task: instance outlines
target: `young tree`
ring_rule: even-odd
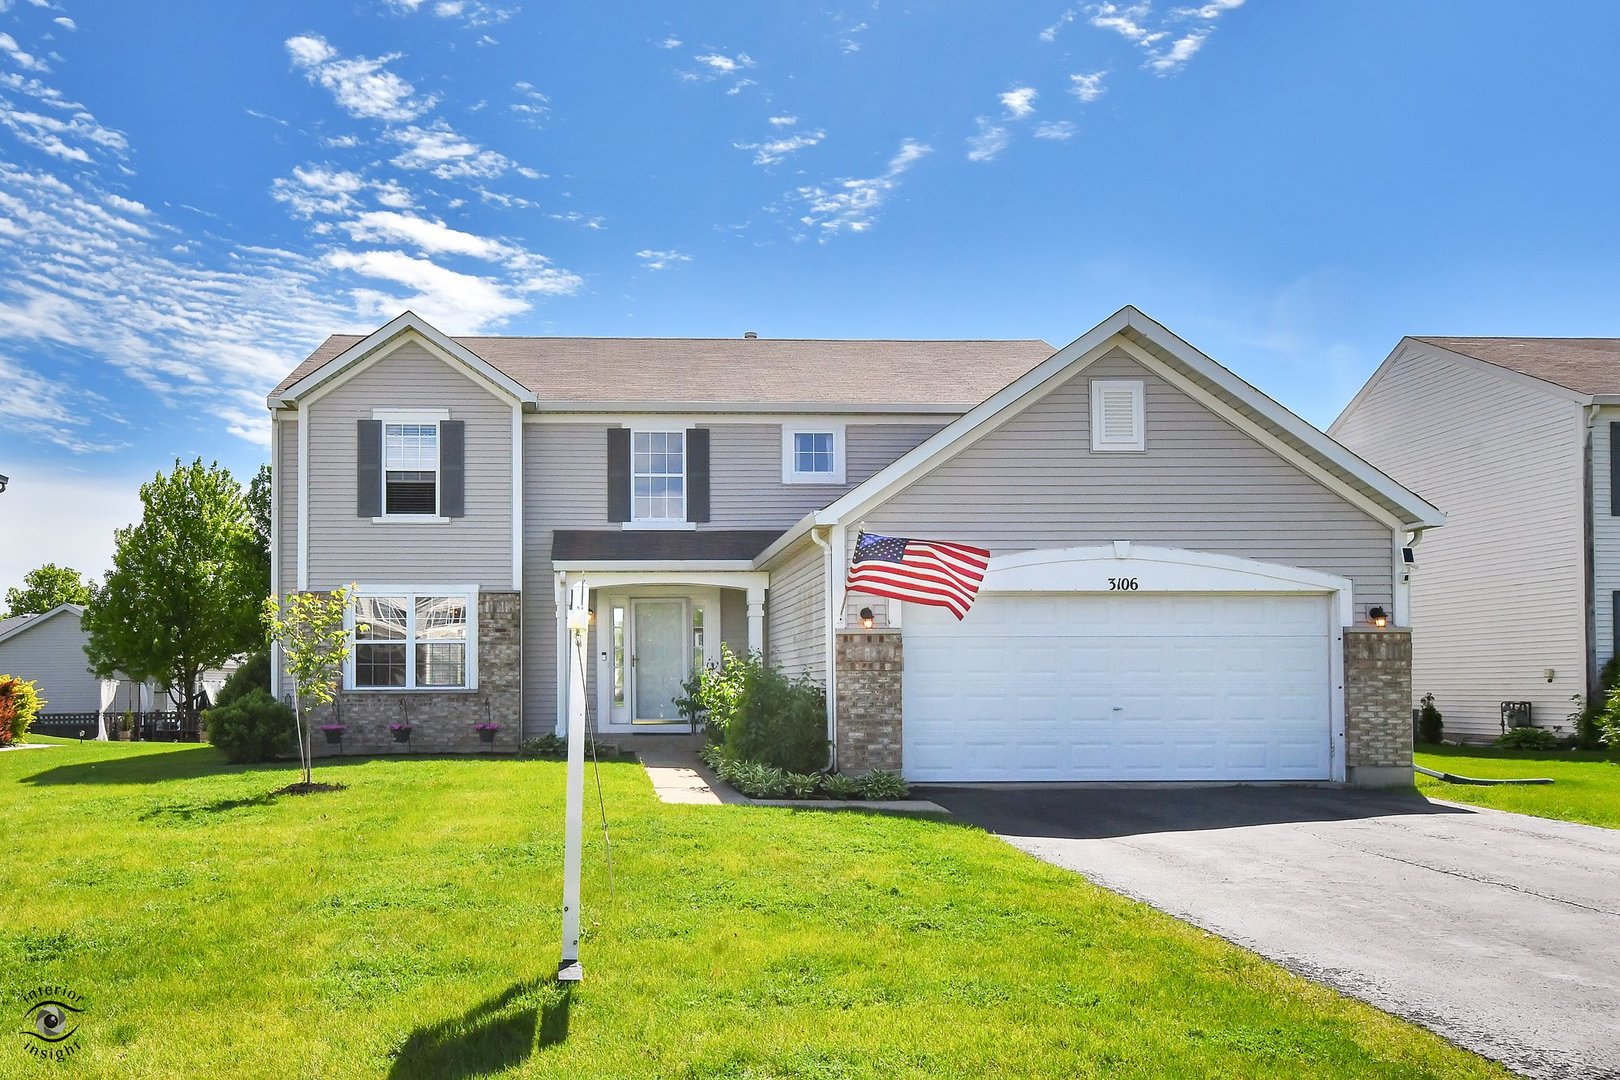
[[[262,645],[265,637],[257,614],[263,598],[239,558],[250,525],[241,489],[226,469],[197,460],[186,466],[177,461],[171,475],[159,474],[141,487],[143,514],[139,523],[116,531],[113,567],[89,604],[82,622],[89,638],[85,650],[94,671],[104,678],[120,672],[136,681],[155,680],[179,695],[186,717],[196,715],[200,672]]]
[[[24,588],[11,587],[5,591],[6,615],[10,617],[27,614],[41,614],[63,603],[88,604],[96,591],[94,585],[85,581],[79,572],[69,567],[60,567],[53,563],[48,563],[24,575]]]
[[[263,603],[263,616],[270,638],[281,645],[284,664],[295,683],[295,717],[304,785],[312,783],[312,749],[311,728],[306,719],[307,710],[330,704],[335,699],[351,648],[346,616],[353,603],[354,584],[326,594],[308,592],[291,594],[283,605],[273,595]],[[355,630],[362,633],[369,627],[357,623]]]

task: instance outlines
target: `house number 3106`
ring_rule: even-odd
[[[1109,591],[1136,591],[1138,588],[1138,580],[1135,578],[1108,578]]]

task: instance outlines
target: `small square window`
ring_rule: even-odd
[[[844,480],[843,442],[844,433],[841,425],[821,427],[805,426],[784,427],[783,483],[843,484]]]

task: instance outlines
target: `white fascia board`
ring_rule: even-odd
[[[795,546],[807,536],[816,524],[816,511],[803,517],[753,559],[753,566],[763,568]]]
[[[66,611],[82,616],[84,608],[79,605],[68,603],[62,603],[45,612],[35,615],[0,635],[0,642],[12,639],[33,628]]]
[[[553,561],[553,569],[575,573],[623,572],[668,575],[689,572],[754,572],[757,568],[752,560],[695,560],[677,563],[666,560],[628,560],[583,559],[575,560]]]
[[[1118,333],[1129,325],[1129,313],[1134,310],[1127,306],[1093,328],[881,470],[814,515],[814,524],[837,525],[918,477],[1012,414],[1014,405],[1056,380],[1096,358]]]
[[[407,310],[271,399],[270,405],[295,405],[319,388],[343,381],[357,363],[406,334],[414,334],[443,359],[450,359],[478,375],[492,388],[520,402],[534,403],[535,394],[412,312]]]
[[[1130,328],[1165,351],[1178,362],[1258,413],[1311,453],[1329,462],[1361,482],[1408,517],[1406,524],[1412,527],[1437,527],[1444,524],[1445,516],[1441,511],[1381,472],[1346,448],[1134,308],[1128,308]],[[1250,424],[1247,429],[1251,434],[1257,429]]]
[[[590,414],[592,421],[623,416],[672,415],[687,419],[739,415],[749,419],[733,422],[753,422],[753,418],[770,418],[836,415],[850,422],[852,417],[871,416],[875,422],[894,422],[910,416],[932,418],[960,415],[972,408],[972,404],[864,403],[842,405],[822,402],[803,403],[767,401],[730,403],[699,402],[594,401],[535,401],[536,415],[529,417],[531,422],[568,422],[569,414]]]

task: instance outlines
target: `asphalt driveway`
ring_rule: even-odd
[[[1428,801],[1418,796],[1311,787],[1005,788],[929,787],[926,796],[1031,854],[1216,933],[1304,975],[1428,1027],[1462,1045],[1535,1077],[1620,1077],[1620,832]]]

